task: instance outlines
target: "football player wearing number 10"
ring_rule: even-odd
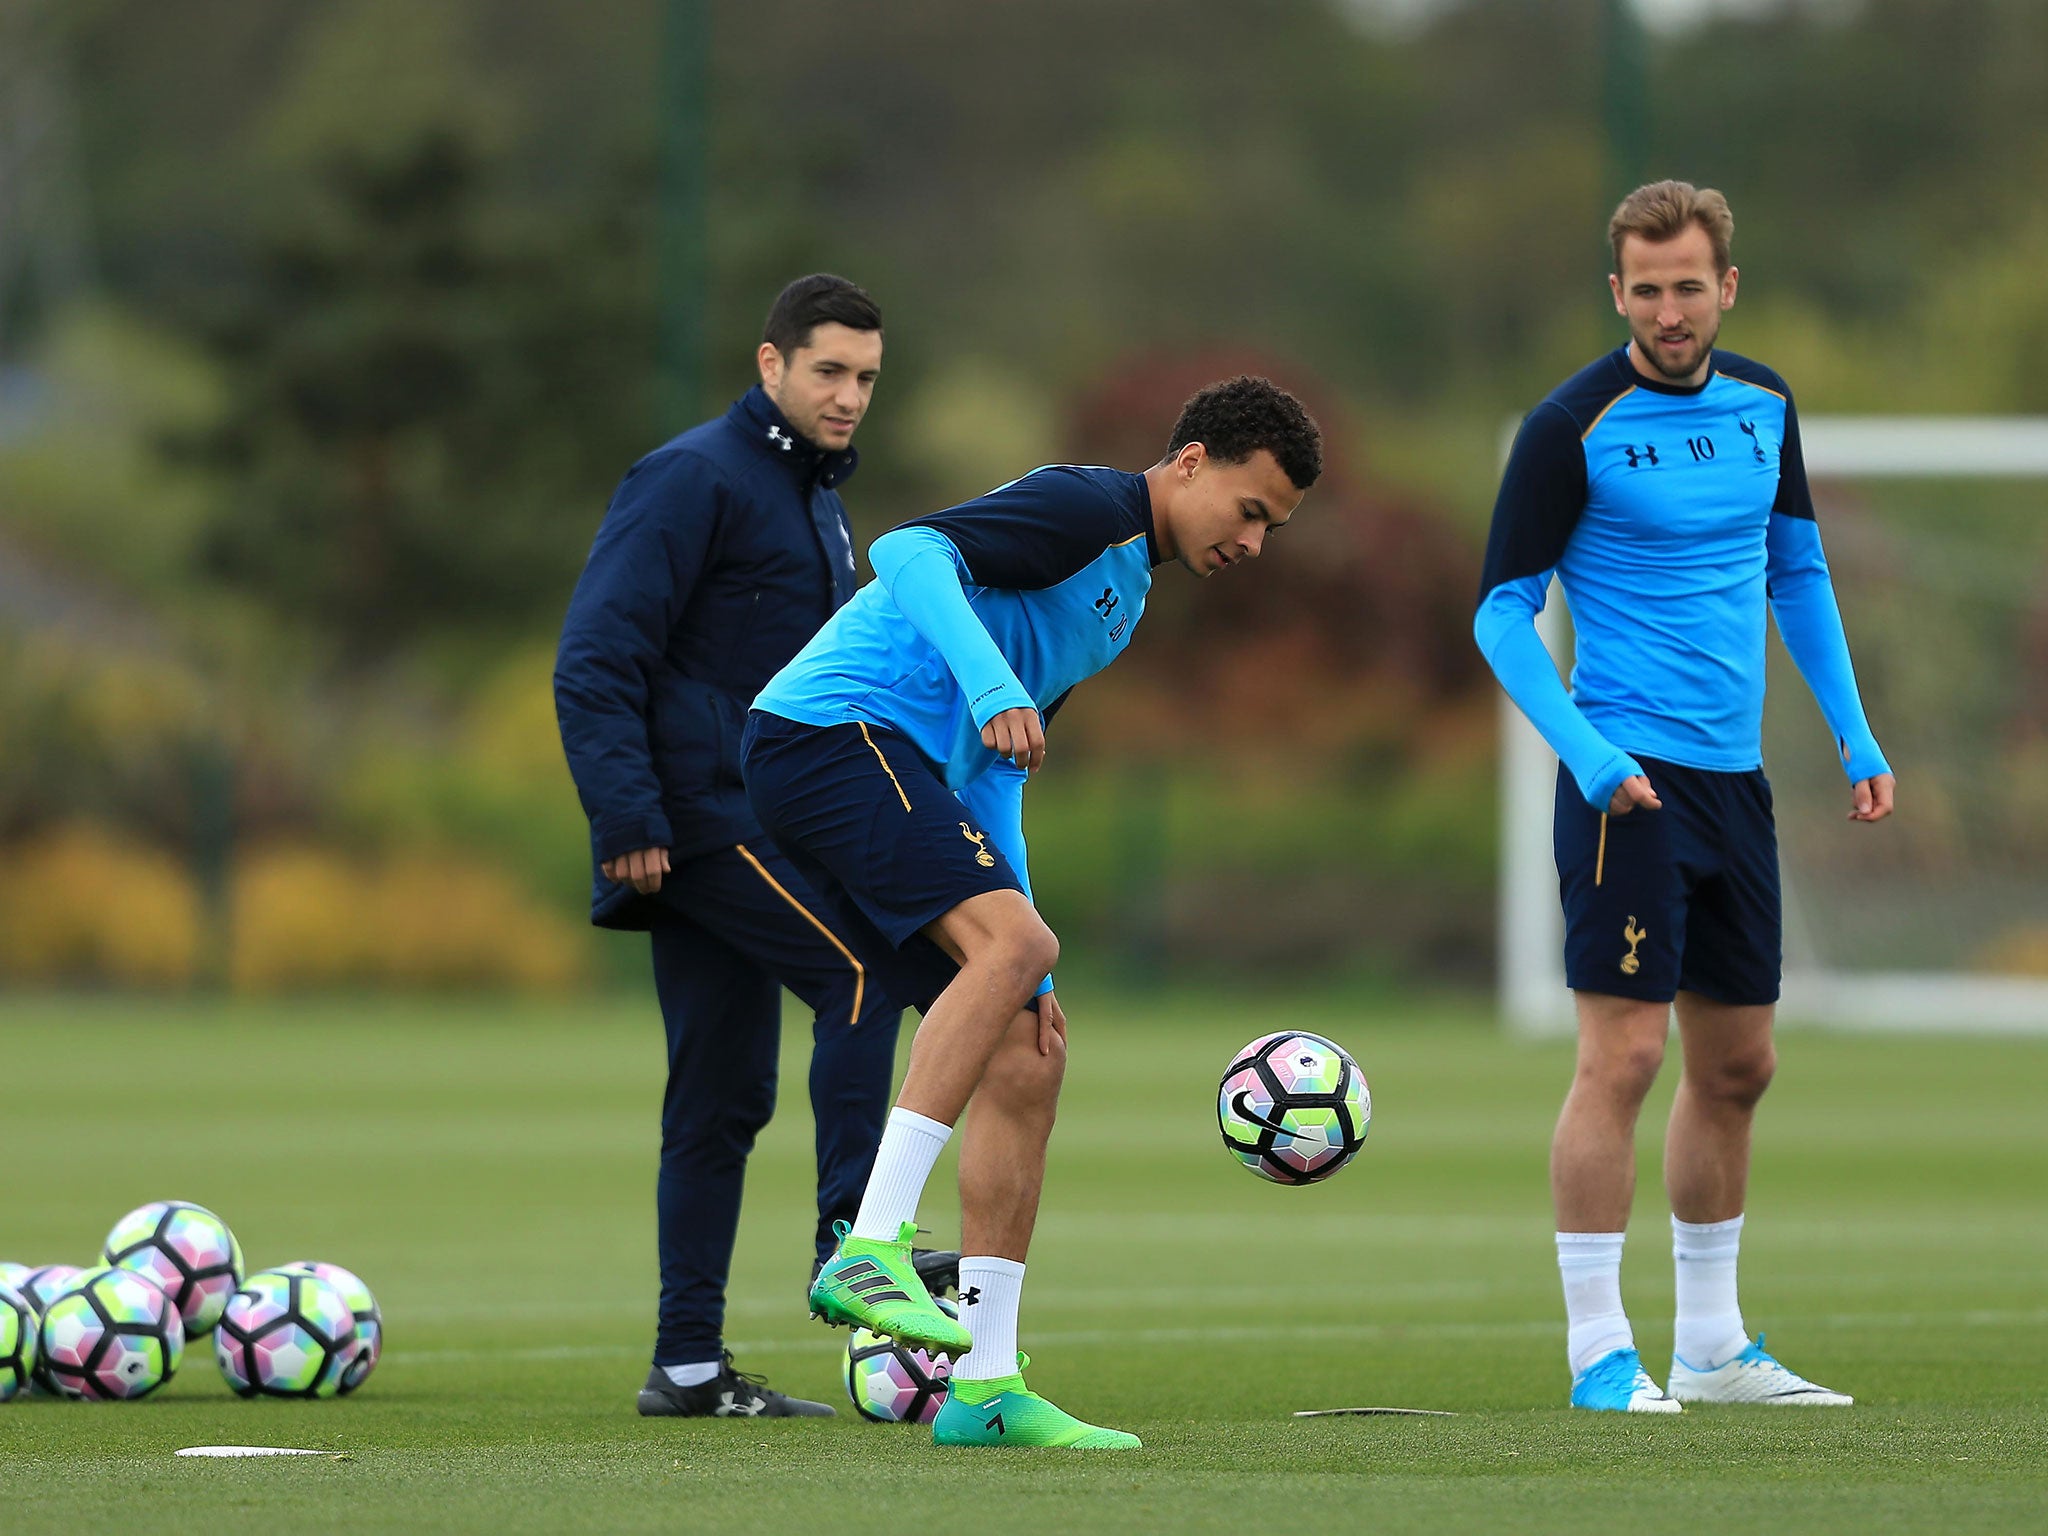
[[[1045,466],[978,499],[894,529],[871,548],[875,576],[756,697],[741,752],[749,798],[762,825],[832,909],[844,935],[888,991],[925,1014],[859,1210],[810,1291],[814,1313],[955,1356],[948,1397],[933,1426],[937,1444],[1135,1448],[1137,1437],[1084,1423],[1026,1389],[1017,1341],[1018,1303],[1067,1049],[1067,1022],[1049,978],[1060,946],[1031,903],[1022,829],[1022,790],[1046,754],[1043,726],[1074,686],[1113,662],[1129,643],[1157,565],[1169,559],[1204,577],[1254,557],[1290,518],[1321,469],[1320,432],[1298,401],[1266,380],[1241,376],[1203,389],[1186,404],[1160,461],[1142,474],[1097,467]],[[939,1312],[910,1265],[917,1203],[936,1159],[971,1101],[960,1159],[962,1320]]]
[[[1764,366],[1714,347],[1722,315],[1736,300],[1731,214],[1720,193],[1669,180],[1635,190],[1612,216],[1613,296],[1631,339],[1554,390],[1525,420],[1502,478],[1474,632],[1502,685],[1560,756],[1554,836],[1566,922],[1566,970],[1580,1022],[1576,1073],[1555,1134],[1551,1168],[1576,1408],[1675,1413],[1685,1401],[1845,1407],[1852,1400],[1794,1374],[1747,1335],[1735,1288],[1754,1110],[1774,1071],[1773,1016],[1780,984],[1781,906],[1772,802],[1760,755],[1767,607],[1826,719],[1851,788],[1851,821],[1876,823],[1892,812],[1894,779],[1865,719],[1807,485],[1795,410],[1785,382]],[[1684,1060],[1664,1155],[1678,1283],[1669,1396],[1643,1370],[1618,1290],[1622,1245],[1633,1192],[1635,1120],[1663,1056],[1674,997]],[[1575,621],[1578,654],[1568,695],[1532,625],[1556,572]]]

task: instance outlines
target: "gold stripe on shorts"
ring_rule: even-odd
[[[857,1022],[861,1013],[865,979],[865,968],[832,930],[791,894],[743,844],[736,844],[735,848],[773,890],[815,927],[850,965],[857,977],[849,1025]]]
[[[903,787],[889,764],[877,745],[873,742],[866,723],[856,721],[861,733],[889,777],[898,794],[904,809],[909,812],[911,805]]]

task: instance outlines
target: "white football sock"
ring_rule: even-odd
[[[708,1362],[666,1365],[661,1368],[674,1385],[685,1388],[705,1383],[715,1378],[719,1373],[723,1361],[715,1360]]]
[[[899,1106],[891,1109],[858,1213],[850,1231],[857,1237],[896,1241],[903,1222],[915,1220],[917,1205],[934,1164],[952,1134],[952,1128]]]
[[[963,1256],[960,1265],[961,1318],[973,1338],[973,1348],[953,1364],[952,1377],[983,1382],[1017,1374],[1017,1321],[1025,1264],[993,1256]]]
[[[1557,1252],[1568,1317],[1568,1354],[1571,1371],[1575,1377],[1598,1359],[1615,1350],[1634,1347],[1632,1329],[1621,1302],[1619,1280],[1625,1233],[1556,1233]]]
[[[1696,1225],[1672,1218],[1676,1278],[1675,1355],[1697,1370],[1714,1370],[1747,1349],[1749,1342],[1737,1298],[1737,1266],[1743,1217],[1739,1215],[1727,1221]]]

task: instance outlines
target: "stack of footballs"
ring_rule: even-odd
[[[382,1353],[382,1317],[372,1293],[356,1275],[337,1265],[301,1260],[248,1275],[238,1241],[222,1219],[203,1207],[180,1201],[158,1201],[129,1212],[109,1233],[99,1266],[47,1265],[37,1268],[0,1261],[0,1403],[29,1394],[99,1401],[141,1399],[170,1381],[181,1361],[186,1342],[213,1331],[215,1356],[229,1385],[242,1397],[326,1398],[353,1391],[367,1378]]]

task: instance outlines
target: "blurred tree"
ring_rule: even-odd
[[[864,535],[1065,452],[1136,466],[1153,456],[1185,390],[1258,357],[1309,389],[1332,437],[1332,475],[1261,572],[1200,591],[1164,572],[1132,663],[1078,696],[1058,728],[1065,763],[1169,747],[1185,767],[1224,732],[1234,762],[1287,759],[1284,799],[1221,851],[1212,785],[1189,785],[1179,856],[1379,867],[1406,912],[1430,871],[1467,870],[1445,900],[1479,923],[1492,705],[1466,626],[1503,421],[1621,334],[1605,296],[1602,25],[1615,0],[1473,0],[1415,7],[1409,27],[1363,26],[1346,0],[910,0],[853,10],[821,0],[702,0],[710,33],[704,409],[747,387],[761,312],[791,274],[833,268],[868,284],[889,316],[888,364],[849,501]],[[318,737],[343,825],[501,845],[509,822],[533,834],[518,864],[553,887],[554,840],[530,811],[560,791],[538,758],[501,774],[501,741],[451,699],[304,687],[310,653],[382,682],[424,657],[469,688],[544,646],[609,487],[652,440],[662,0],[65,0],[43,4],[71,48],[81,170],[113,327],[53,316],[31,391],[0,396],[0,532],[36,555],[90,568],[182,639],[201,628],[267,691],[286,738]],[[1652,34],[1640,63],[1647,171],[1721,186],[1735,203],[1744,287],[1727,339],[1787,372],[1806,411],[2040,409],[2040,174],[2048,168],[2048,7],[2026,0],[1723,6],[1697,27]],[[146,801],[120,773],[0,751],[52,792]],[[1130,820],[1125,800],[1073,784],[1071,868]],[[1915,634],[1894,666],[1917,686],[1946,686],[1954,668]],[[167,430],[206,476],[164,477],[134,447]],[[544,709],[506,681],[501,729],[547,731]],[[391,739],[390,760],[337,771],[351,739]],[[1204,679],[1184,719],[1147,713],[1187,691],[1177,660]],[[201,366],[163,335],[181,330],[211,348]],[[241,787],[304,780],[242,769]],[[292,818],[243,803],[245,825]],[[21,433],[27,397],[54,402]],[[1830,546],[1856,558],[1846,517]],[[1369,803],[1369,837],[1343,818]]]
[[[205,542],[205,565],[223,581],[242,587],[288,623],[316,626],[354,665],[384,660],[432,635],[520,633],[552,613],[573,577],[595,512],[590,494],[644,447],[639,402],[646,377],[645,305],[610,273],[619,230],[606,222],[552,231],[498,221],[478,194],[487,173],[476,146],[453,129],[430,129],[378,153],[339,148],[320,157],[305,210],[264,240],[255,282],[224,302],[207,330],[225,381],[229,405],[216,425],[178,440],[178,448],[221,473],[226,501]]]
[[[1157,462],[1184,399],[1208,383],[1241,372],[1268,375],[1302,397],[1325,431],[1325,470],[1293,523],[1273,537],[1255,572],[1194,582],[1173,566],[1161,567],[1130,657],[1112,676],[1076,693],[1115,692],[1118,712],[1140,717],[1149,751],[1177,757],[1221,751],[1337,761],[1410,734],[1421,714],[1492,685],[1469,636],[1478,554],[1434,509],[1372,481],[1358,457],[1361,436],[1334,391],[1301,366],[1242,347],[1132,359],[1074,402],[1067,432],[1076,460],[1137,468]]]

